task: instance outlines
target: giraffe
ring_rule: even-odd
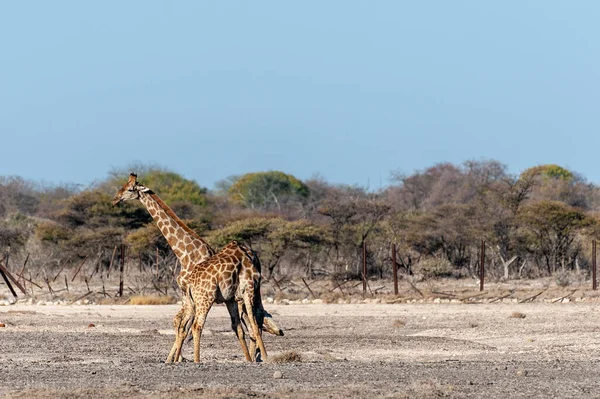
[[[186,292],[188,278],[194,267],[215,254],[214,249],[195,232],[184,223],[160,197],[151,190],[137,182],[136,173],[130,173],[128,180],[115,196],[113,200],[114,205],[127,200],[138,199],[146,208],[151,215],[181,264],[181,270],[176,280],[183,293],[182,307],[173,320],[175,330],[182,324],[189,326],[190,320],[183,322],[184,310],[187,299]],[[273,320],[271,316],[263,307],[260,298],[260,292],[257,292],[257,308],[255,312],[259,320],[261,329],[275,335],[283,336],[283,332]],[[244,306],[238,311],[248,327],[247,316]],[[251,340],[255,339],[250,332]]]
[[[266,361],[267,355],[253,310],[255,309],[256,293],[259,292],[260,273],[255,264],[251,250],[235,241],[232,241],[218,253],[196,267],[188,278],[187,293],[188,300],[185,304],[185,313],[184,320],[193,320],[192,332],[194,343],[194,362],[199,362],[200,337],[208,313],[214,303],[225,303],[229,311],[232,321],[232,326],[242,347],[242,351],[248,361],[252,360],[244,337],[244,333],[239,315],[243,306],[248,314],[249,331],[253,333],[262,358]],[[167,360],[180,359],[182,345],[187,334],[184,327],[180,325],[176,333],[176,342]]]

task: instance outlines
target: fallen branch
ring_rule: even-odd
[[[334,281],[339,289],[343,296],[345,296],[345,294],[342,288],[342,287],[339,282],[335,276],[333,276]]]
[[[34,285],[40,289],[43,289],[42,286],[41,286],[34,282],[32,280],[25,277],[23,275],[17,274],[18,277],[23,279],[23,280],[28,282]]]
[[[432,294],[447,296],[451,297],[455,297],[456,295],[454,294],[442,292],[436,291],[431,291]]]
[[[568,294],[564,296],[559,298],[552,301],[552,303],[555,303],[563,300],[564,299],[569,297],[574,294],[577,290],[576,289],[574,290]]]
[[[278,281],[277,281],[275,277],[272,278],[272,279],[276,286],[279,290],[281,292],[283,292],[283,290],[280,285]],[[283,278],[279,281],[283,281],[285,279]]]
[[[313,292],[308,284],[303,277],[302,280],[304,284],[310,293],[313,298],[316,298],[315,294]]]
[[[390,304],[402,303],[403,302],[407,299],[404,298],[397,298],[395,299],[386,301],[385,303]]]
[[[94,292],[90,291],[85,294],[84,294],[77,298],[71,301],[69,304],[72,304],[80,300],[85,298],[93,293]]]
[[[519,299],[519,303],[530,302],[532,301],[546,291],[546,288],[538,293],[530,297],[520,300]]]
[[[21,276],[25,275],[24,274],[25,268],[27,263],[30,256],[30,255],[28,252],[27,255],[21,270],[20,275]]]
[[[81,262],[73,276],[71,280],[71,282],[73,282],[75,278],[83,266],[85,262],[87,259],[87,254]]]
[[[410,281],[408,280],[406,280],[413,290],[418,293],[421,297],[424,297],[423,293]]]
[[[161,290],[156,283],[156,282],[153,281],[152,283],[156,291],[160,293],[161,295],[165,295],[166,297],[166,293]]]
[[[503,295],[494,299],[489,302],[492,303],[499,301],[503,299],[511,296],[514,292],[515,291],[511,291],[510,293]]]
[[[0,269],[0,274],[4,280],[6,284],[10,290],[14,298],[17,298],[17,295],[9,280],[3,270]]]
[[[62,267],[60,268],[58,272],[54,277],[52,280],[52,282],[55,282],[58,277],[64,269],[67,266],[68,262],[64,262]]]
[[[0,266],[0,271],[4,273],[3,274],[7,276],[9,280],[10,280],[24,293],[22,294],[28,295],[23,287],[1,263]],[[7,285],[9,285],[9,289],[10,287],[13,292],[12,288],[8,282],[7,281]],[[14,293],[15,298],[16,297],[16,293]]]
[[[476,294],[471,294],[457,298],[462,301],[472,299],[470,298],[474,298],[482,296],[487,294],[488,293],[484,291]]]

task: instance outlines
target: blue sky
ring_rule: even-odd
[[[512,174],[542,163],[555,163],[580,173],[591,182],[600,183],[599,133],[600,75],[600,1],[374,1],[313,1],[291,2],[121,1],[87,2],[73,1],[13,1],[0,4],[0,176],[15,175],[41,182],[86,184],[105,178],[110,170],[125,168],[134,162],[157,163],[209,187],[227,176],[262,170],[282,170],[304,180],[317,173],[330,182],[375,187],[387,183],[392,170],[408,173],[442,162],[460,163],[473,159],[495,159],[507,165]]]

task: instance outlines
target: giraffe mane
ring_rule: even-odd
[[[150,190],[149,189],[146,193],[150,195],[176,223],[188,233],[196,239],[200,240],[204,243],[214,252],[211,246],[204,240],[193,230],[182,221],[174,212],[157,194]]]

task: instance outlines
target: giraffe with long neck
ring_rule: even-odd
[[[182,221],[162,199],[150,189],[138,183],[136,174],[131,173],[125,185],[118,191],[113,200],[115,205],[122,201],[137,199],[145,206],[181,264],[181,270],[177,278],[177,282],[183,293],[183,303],[182,308],[175,317],[173,322],[176,330],[184,326],[189,327],[190,320],[184,320],[188,279],[193,270],[202,262],[208,259],[215,254],[214,249],[194,231]],[[259,320],[259,328],[275,335],[283,335],[283,331],[275,323],[269,313],[264,310],[260,296],[260,291],[257,294],[255,314]],[[250,327],[247,316],[247,312],[244,307],[240,307],[238,316],[243,318],[246,325]],[[249,328],[252,342],[256,339]]]

